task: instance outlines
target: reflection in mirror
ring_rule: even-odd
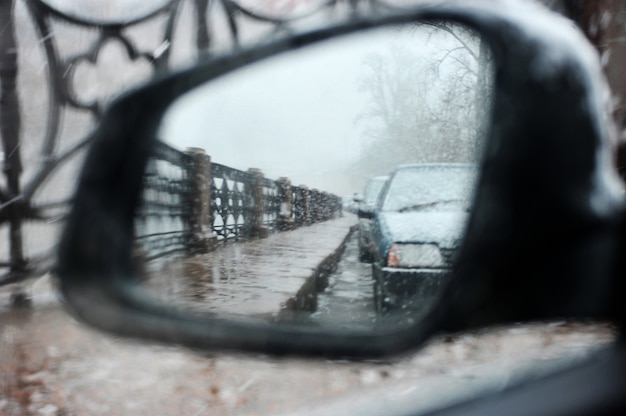
[[[158,133],[161,141],[147,167],[143,205],[136,220],[137,256],[143,271],[142,287],[168,305],[221,317],[259,319],[272,322],[363,331],[400,327],[416,323],[436,300],[449,279],[470,209],[480,151],[488,121],[492,74],[487,44],[469,29],[442,21],[377,29],[333,39],[264,60],[218,78],[184,95],[169,107]]]

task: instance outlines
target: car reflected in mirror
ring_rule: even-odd
[[[475,165],[451,164],[416,164],[399,166],[386,181],[372,215],[372,238],[374,255],[372,269],[374,300],[376,310],[380,313],[401,309],[410,311],[416,317],[429,310],[432,304],[438,300],[449,279],[467,218],[467,207],[471,204],[472,192],[476,169]]]
[[[373,252],[374,246],[371,235],[371,216],[366,215],[366,211],[371,212],[377,202],[379,196],[389,176],[376,176],[368,180],[365,186],[364,196],[357,212],[359,218],[358,229],[359,260],[363,262],[371,262],[374,254]]]

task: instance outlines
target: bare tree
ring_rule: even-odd
[[[427,53],[418,56],[413,48],[396,45],[386,54],[378,54],[368,57],[364,63],[368,69],[360,87],[370,94],[371,101],[370,110],[360,116],[359,121],[367,124],[367,134],[372,140],[369,148],[363,155],[361,164],[381,173],[398,164],[416,162],[468,162],[474,159],[478,144],[483,139],[490,84],[489,52],[485,43],[468,28],[435,22],[429,24],[405,29],[411,42],[422,42]]]

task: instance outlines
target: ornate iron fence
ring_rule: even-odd
[[[185,250],[189,244],[191,231],[190,222],[186,219],[193,215],[191,208],[192,189],[189,174],[192,169],[193,160],[190,156],[159,141],[152,158],[149,162],[144,179],[144,187],[142,205],[137,215],[135,223],[137,241],[148,260],[178,251]]]
[[[211,162],[201,149],[194,149],[188,154],[159,141],[148,166],[144,181],[144,191],[142,205],[137,214],[136,223],[136,239],[145,259],[152,259],[176,252],[184,251],[192,253],[205,252],[215,247],[214,243],[268,236],[270,232],[291,230],[298,227],[335,218],[341,214],[341,200],[338,196],[302,187],[292,186],[287,178],[272,180],[264,177],[259,169],[240,170],[216,163]],[[208,211],[202,207],[207,205]]]
[[[239,238],[249,233],[245,229],[248,221],[244,220],[251,215],[252,196],[248,190],[252,187],[252,176],[245,172],[215,163],[211,167],[210,200],[210,222],[213,232],[217,235],[219,239]]]

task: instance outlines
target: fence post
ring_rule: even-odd
[[[7,191],[6,195],[0,193],[0,204],[20,196],[20,177],[22,170],[20,155],[20,132],[21,124],[17,86],[18,64],[17,48],[14,31],[13,1],[2,1],[0,5],[0,21],[2,29],[0,33],[0,135],[2,142],[2,150],[4,154],[4,162],[2,168],[6,177]],[[18,275],[26,271],[26,261],[23,254],[22,228],[22,215],[18,202],[7,208],[9,221],[9,246],[11,269],[11,274]]]
[[[265,203],[263,190],[264,186],[264,176],[261,170],[256,168],[249,168],[247,172],[250,176],[250,185],[247,190],[253,202],[245,222],[248,224],[248,236],[253,237],[266,238],[269,234],[269,229],[263,223],[263,219],[265,207]]]
[[[278,192],[280,200],[280,208],[278,222],[278,229],[282,231],[292,230],[296,228],[296,224],[292,214],[294,208],[293,205],[292,190],[291,181],[285,177],[281,177],[276,182],[279,188]]]
[[[310,197],[310,191],[306,185],[299,185],[298,187],[300,192],[301,198],[301,225],[311,225]]]
[[[311,198],[311,223],[316,223],[320,221],[320,193],[317,189],[313,188],[310,192]]]
[[[211,173],[211,162],[210,158],[203,149],[197,148],[188,148],[185,153],[191,157],[192,163],[191,169],[188,173],[190,186],[190,203],[189,210],[186,215],[191,236],[190,241],[188,241],[188,250],[194,254],[206,253],[215,249],[217,244],[217,237],[212,232],[212,228],[210,222],[210,195]]]

